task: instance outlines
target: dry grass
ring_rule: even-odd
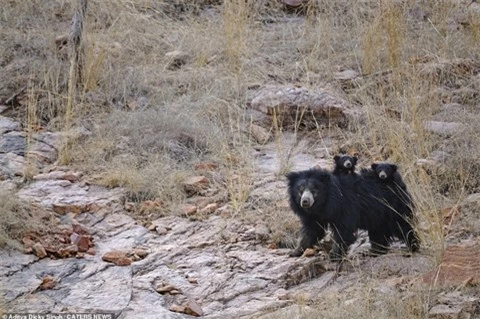
[[[212,161],[220,165],[219,172],[223,179],[216,187],[225,189],[236,215],[266,214],[276,237],[292,234],[291,213],[283,207],[277,208],[270,203],[248,203],[255,180],[255,161],[251,158],[252,140],[246,133],[251,121],[245,114],[250,85],[270,83],[303,85],[311,89],[324,87],[352,102],[365,112],[365,121],[358,124],[353,132],[345,132],[332,144],[358,151],[364,164],[382,160],[398,163],[417,205],[419,224],[430,226],[419,229],[425,251],[437,260],[443,251],[445,236],[439,209],[447,203],[458,203],[467,194],[480,191],[480,167],[480,133],[478,126],[479,58],[480,23],[463,1],[338,1],[322,0],[312,1],[302,15],[285,14],[276,1],[253,1],[227,0],[221,5],[214,1],[185,1],[121,0],[90,1],[85,31],[86,73],[73,98],[68,93],[67,83],[69,62],[63,51],[55,46],[54,38],[68,32],[72,9],[70,1],[3,1],[0,37],[0,99],[4,100],[26,84],[31,90],[31,102],[19,101],[10,115],[25,118],[28,126],[41,125],[51,129],[64,129],[66,115],[71,117],[71,126],[83,125],[92,131],[91,138],[74,144],[68,152],[74,164],[98,176],[98,183],[110,187],[125,186],[134,201],[158,198],[165,203],[167,213],[174,213],[176,205],[186,199],[179,182],[186,176],[193,175],[192,164],[199,161]],[[425,316],[424,300],[420,298],[403,303],[394,302],[368,290],[372,298],[362,299],[360,306],[346,306],[340,301],[332,300],[336,313],[330,312],[327,317],[384,318],[420,318]],[[462,121],[467,127],[466,133],[444,139],[425,131],[424,120]],[[281,162],[280,176],[291,168],[291,148],[282,144],[283,127],[274,124],[272,130]],[[436,150],[448,152],[440,170],[419,169],[415,160],[427,157]],[[345,69],[355,69],[362,76],[347,85],[334,79],[334,73]],[[295,131],[296,138],[323,139],[336,131],[332,128],[317,128],[316,133]],[[175,50],[183,52],[186,56],[182,63],[174,66],[165,54]],[[461,103],[458,113],[446,112],[444,104]],[[389,306],[377,308],[370,303],[379,298]],[[65,114],[64,104],[75,101],[70,114]]]
[[[20,241],[24,232],[31,226],[29,223],[32,219],[25,209],[18,202],[14,194],[6,192],[1,192],[0,195],[0,247],[3,248],[7,246],[12,247],[17,249],[21,249]]]

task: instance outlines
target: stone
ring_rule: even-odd
[[[189,204],[184,204],[186,205],[182,205],[180,211],[181,209],[181,213],[187,216],[190,216],[196,213],[197,211],[197,206]]]
[[[181,291],[180,290],[171,285],[167,284],[161,284],[155,289],[158,293],[163,294],[170,293],[175,290],[177,291]]]
[[[203,316],[203,312],[201,307],[193,300],[190,299],[185,305],[185,313],[189,315],[199,317],[199,316]]]
[[[462,310],[462,308],[448,305],[440,304],[441,305],[436,305],[430,309],[429,314],[429,318],[436,319],[459,319],[460,314]]]
[[[425,121],[424,124],[425,129],[430,132],[444,137],[452,137],[450,136],[461,134],[466,128],[465,124],[454,122],[450,122],[430,121]]]
[[[204,176],[194,176],[187,178],[183,183],[183,187],[186,192],[191,195],[199,193],[200,191],[205,189],[208,188],[209,183],[208,179]]]
[[[135,248],[133,251],[134,254],[142,258],[142,259],[148,256],[149,252],[147,249],[139,248]]]
[[[166,59],[167,57],[168,63],[167,68],[170,69],[177,69],[186,64],[188,59],[189,59],[189,55],[184,52],[179,50],[169,52],[165,54]]]
[[[25,167],[25,159],[23,156],[17,155],[13,153],[7,153],[5,154],[0,154],[0,161],[1,171],[2,171],[7,174],[10,178],[14,176],[22,176],[24,175]]]
[[[315,254],[315,249],[309,248],[305,249],[305,250],[303,254],[304,257],[313,257]]]
[[[21,124],[18,122],[16,122],[9,118],[2,116],[0,116],[0,135],[13,131],[17,131],[21,130]]]
[[[47,173],[35,175],[33,178],[35,180],[67,180],[71,182],[74,182],[79,180],[82,175],[80,172],[75,172],[71,171],[67,172],[59,171],[55,171]]]
[[[49,276],[45,276],[47,277],[42,278],[42,282],[39,287],[40,290],[52,289],[55,287],[56,283],[53,277]]]
[[[75,256],[78,252],[78,248],[77,245],[68,245],[70,246],[63,247],[59,249],[58,250],[56,254],[58,257],[63,258],[67,258]]]
[[[139,212],[141,213],[150,212],[158,210],[164,205],[163,201],[159,200],[148,200],[140,203],[139,208]]]
[[[219,207],[220,206],[216,203],[211,203],[207,205],[202,209],[198,211],[200,212],[198,213],[203,214],[210,214],[215,212]]]
[[[4,134],[0,137],[0,153],[12,153],[16,155],[25,156],[26,143],[25,138],[25,133],[21,132],[12,132]]]
[[[71,243],[77,245],[79,253],[80,252],[85,252],[92,246],[90,238],[90,236],[86,235],[80,235],[76,233],[72,233],[71,237],[70,235]]]
[[[445,250],[442,259],[438,268],[425,274],[423,277],[423,282],[431,285],[456,287],[461,286],[480,285],[480,243],[467,241],[458,245],[450,245]]]
[[[167,228],[164,227],[164,226],[158,225],[160,226],[155,226],[155,228],[154,228],[158,235],[166,235],[168,232]]]
[[[115,265],[120,266],[127,266],[131,265],[132,261],[130,258],[125,257],[121,257],[113,262]]]
[[[173,312],[181,313],[185,313],[185,306],[181,306],[176,304],[174,304],[170,306],[169,310]]]
[[[132,260],[127,257],[126,258],[127,253],[122,251],[112,251],[106,253],[102,256],[102,260],[104,261],[113,263],[118,266],[127,266],[131,264]]]
[[[37,242],[32,247],[34,253],[37,257],[42,258],[46,257],[47,255],[45,249],[41,243]]]
[[[270,234],[270,230],[268,226],[266,224],[260,223],[255,226],[254,232],[258,239],[263,239],[261,240],[268,239]]]
[[[272,134],[264,128],[260,126],[255,124],[251,124],[250,127],[250,133],[256,142],[260,144],[264,144],[270,141]]]
[[[315,128],[319,125],[328,125],[333,124],[343,127],[347,126],[349,122],[360,119],[360,111],[354,110],[352,106],[347,101],[337,97],[323,90],[311,91],[304,87],[280,86],[267,86],[259,91],[257,96],[252,99],[250,105],[254,109],[270,116],[272,121],[276,118],[278,126],[298,128],[299,124],[303,124],[306,128]]]
[[[334,74],[333,76],[335,80],[346,81],[351,81],[359,77],[359,73],[356,71],[349,69],[339,72],[335,73]]]

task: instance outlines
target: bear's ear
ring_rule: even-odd
[[[373,163],[372,165],[371,163],[371,168],[375,170],[378,166],[378,164],[377,163]]]
[[[298,179],[300,174],[297,172],[290,172],[285,175],[285,177],[291,182],[292,182]]]
[[[398,166],[394,164],[392,164],[390,165],[394,173],[395,172],[398,170]]]
[[[354,164],[356,164],[358,160],[358,159],[355,155],[352,159]]]
[[[335,155],[334,158],[334,162],[336,163],[340,160],[340,156],[339,155]]]

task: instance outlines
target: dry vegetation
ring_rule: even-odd
[[[247,208],[256,207],[255,215],[266,214],[276,233],[292,231],[293,216],[283,216],[268,203],[246,203],[253,186],[255,166],[251,157],[252,142],[247,133],[250,120],[245,112],[250,87],[270,83],[302,85],[312,89],[325,87],[353,103],[365,112],[365,120],[357,124],[354,131],[340,131],[332,127],[307,132],[297,131],[298,139],[309,136],[317,148],[322,146],[323,137],[336,133],[335,152],[359,152],[363,163],[386,159],[398,163],[416,201],[420,222],[429,226],[420,231],[428,252],[437,259],[442,254],[445,236],[438,210],[444,205],[459,202],[468,194],[480,191],[480,130],[478,126],[480,91],[480,18],[467,12],[469,1],[451,0],[427,1],[369,1],[312,1],[299,13],[286,13],[276,1],[245,1],[241,0],[209,1],[98,0],[89,2],[85,34],[86,61],[85,74],[78,86],[71,125],[87,127],[92,133],[87,139],[75,141],[69,152],[71,163],[95,176],[97,183],[110,187],[125,186],[134,201],[158,198],[167,205],[164,212],[176,213],[176,207],[186,198],[178,183],[185,176],[192,174],[192,164],[199,161],[219,162],[223,180],[219,181],[238,215],[249,214]],[[23,87],[29,92],[26,100],[19,102],[7,115],[19,118],[30,126],[40,125],[52,130],[64,130],[69,62],[64,48],[55,44],[55,38],[68,32],[73,1],[25,1],[1,0],[0,33],[0,100],[6,99]],[[380,292],[372,291],[368,283],[357,294],[370,297],[327,316],[331,318],[424,318],[426,313],[424,295],[418,294],[401,304],[389,294],[386,307],[377,308],[370,302],[379,298]],[[465,133],[444,139],[425,131],[424,120],[460,121],[467,126]],[[14,206],[6,196],[1,198],[0,245],[7,242],[5,233],[17,226],[4,212],[15,212]],[[428,157],[433,150],[449,153],[440,169],[428,172],[415,166],[416,159]],[[347,69],[357,70],[362,76],[348,83],[334,80],[333,73]],[[185,53],[185,64],[177,65],[165,54],[175,50]],[[281,149],[285,155],[284,172],[289,170],[288,150]],[[281,141],[282,128],[273,127],[277,141]],[[317,318],[321,309],[300,317]],[[450,103],[460,104],[447,110],[444,105]],[[330,305],[344,305],[340,300],[333,300]]]

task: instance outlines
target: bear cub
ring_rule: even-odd
[[[371,168],[375,173],[379,179],[386,183],[394,183],[400,187],[401,189],[406,190],[406,186],[398,170],[398,166],[394,164],[384,163],[371,163]]]
[[[337,155],[335,156],[334,157],[334,162],[335,166],[334,167],[333,174],[337,175],[344,174],[354,174],[356,165],[358,160],[358,158],[354,156],[353,157],[346,155]]]

